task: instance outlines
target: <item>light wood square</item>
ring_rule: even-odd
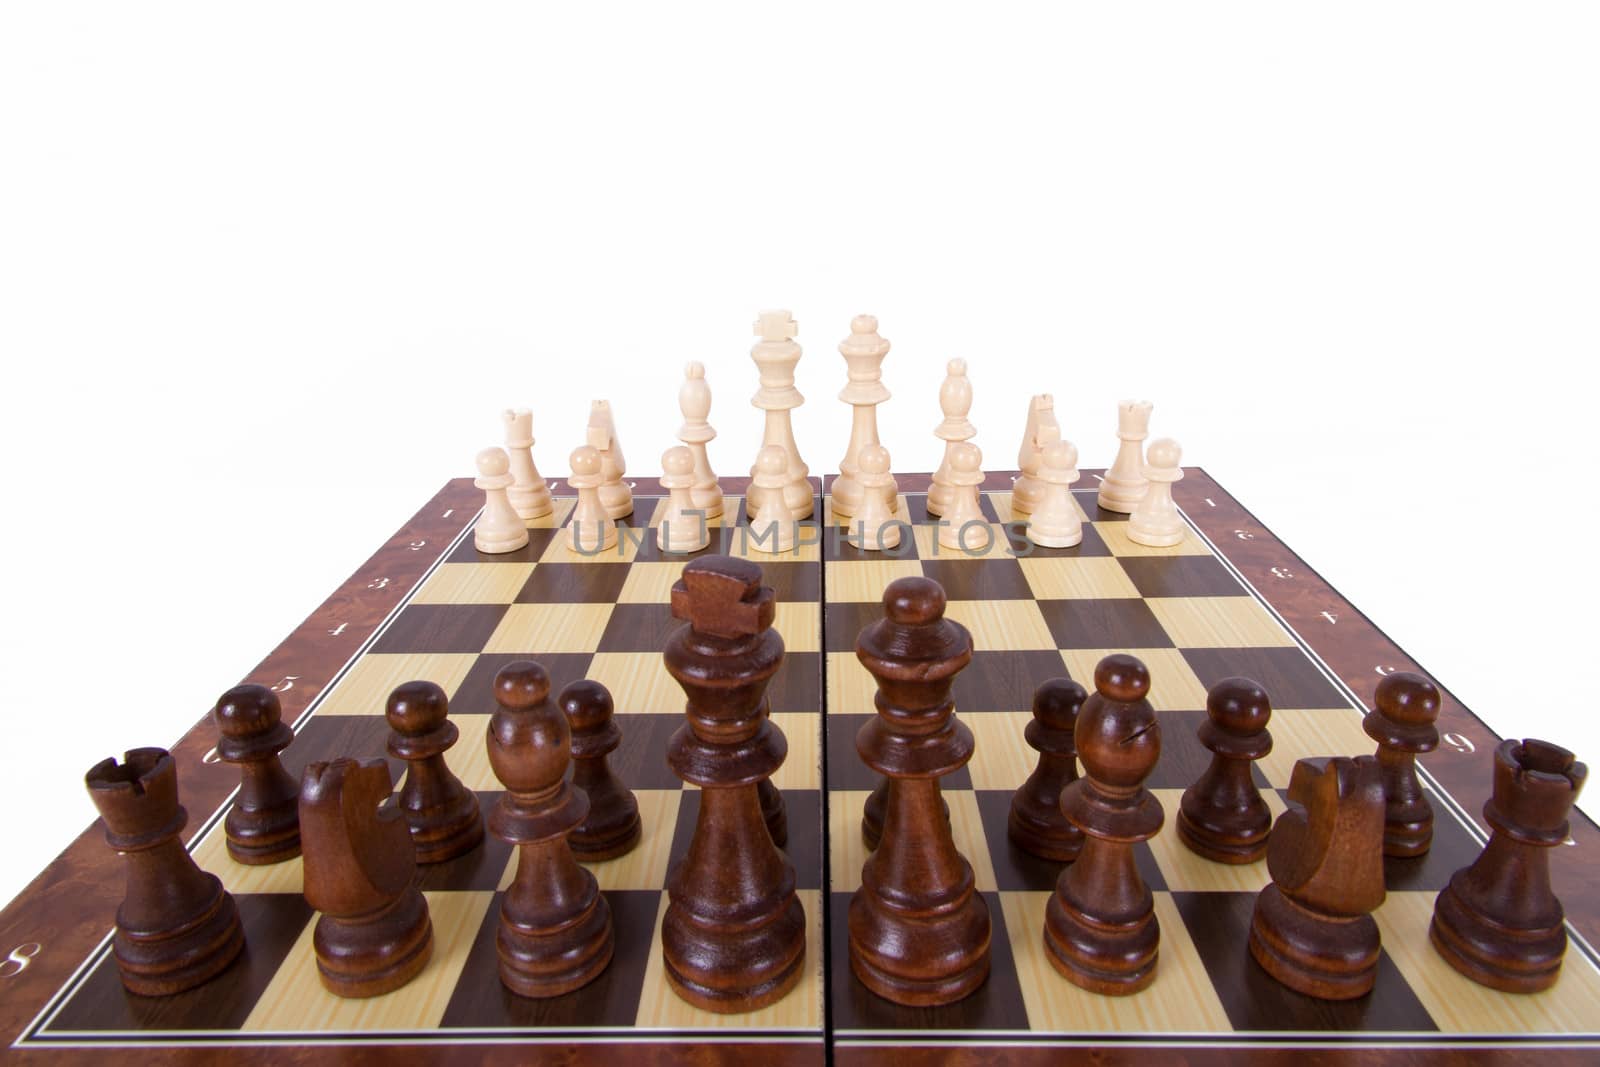
[[[960,718],[973,732],[975,739],[974,755],[968,765],[974,789],[1015,791],[1032,772],[1039,754],[1028,745],[1024,737],[1024,730],[1033,717],[1030,711],[982,711],[971,714],[961,714]]]
[[[669,604],[671,599],[671,588],[682,575],[684,564],[676,562],[636,562],[629,568],[627,576],[617,598],[617,603],[646,603]]]
[[[951,829],[956,849],[973,865],[976,889],[980,892],[992,892],[998,890],[997,881],[990,858],[990,851],[977,802],[976,791],[952,789],[941,793],[949,805]],[[999,847],[1005,848],[1005,842],[998,842]]]
[[[546,604],[512,604],[483,649],[487,653],[511,653],[536,655],[542,653],[582,653],[596,651],[614,606],[606,603],[576,603],[557,606]]]
[[[786,653],[814,653],[821,651],[821,614],[817,602],[798,602],[778,601],[775,606],[774,627],[782,637]]]
[[[1169,892],[1154,893],[1155,911],[1161,938],[1155,980],[1144,991],[1128,996],[1102,996],[1079,988],[1054,969],[1044,945],[1044,918],[1050,892],[1002,892],[999,897],[1032,1032],[1107,1033],[1187,1033],[1228,1032],[1233,1030],[1198,952]]]
[[[901,577],[921,577],[923,573],[920,561],[913,559],[899,559],[887,557],[868,560],[833,560],[826,564],[826,581],[827,599],[829,603],[855,602],[860,603],[875,603],[880,601],[888,585]]]
[[[826,654],[827,710],[831,713],[858,714],[870,714],[875,712],[876,682],[861,664],[854,652],[831,652]]]
[[[525,526],[530,529],[540,529],[557,528],[564,524],[567,517],[575,506],[576,502],[576,497],[554,497],[552,510],[549,514],[532,519],[524,519]]]
[[[1264,857],[1254,863],[1242,865],[1225,864],[1200,857],[1183,843],[1176,826],[1183,789],[1154,789],[1153,793],[1161,804],[1167,819],[1160,833],[1148,843],[1166,882],[1167,889],[1176,892],[1259,892],[1270,880]],[[1273,790],[1263,788],[1261,795],[1274,821],[1287,807]]]
[[[862,868],[869,854],[861,833],[861,819],[870,790],[830,791],[828,795],[829,817],[828,830],[830,857],[830,890],[834,892],[853,892],[860,886]]]
[[[940,528],[931,521],[927,524],[915,524],[912,529],[919,557],[925,560],[953,560],[1007,558],[1015,556],[1017,551],[1004,524],[988,522],[978,523],[968,528],[964,547],[946,547],[938,544],[937,537]]]
[[[619,525],[617,531],[617,541],[612,547],[596,552],[581,552],[571,549],[569,532],[565,528],[553,539],[540,557],[539,563],[561,563],[611,566],[633,562],[647,534],[646,529]]]
[[[1036,599],[1135,599],[1141,594],[1115,557],[1020,557],[1018,562]]]
[[[1143,556],[1159,556],[1212,555],[1211,549],[1185,522],[1185,538],[1178,545],[1166,547],[1152,547],[1136,543],[1128,537],[1128,521],[1097,521],[1092,524],[1114,556],[1122,557]]]
[[[407,681],[424,680],[439,684],[449,698],[453,696],[477,657],[470,653],[418,653],[396,654],[370,653],[357,660],[318,707],[318,715],[384,715],[388,697],[393,690]]]
[[[788,994],[774,1004],[754,1012],[730,1014],[709,1012],[690,1005],[675,994],[666,981],[661,946],[661,926],[670,900],[663,892],[634,1026],[641,1028],[740,1030],[772,1029],[813,1030],[820,1028],[823,1014],[823,910],[820,892],[816,890],[797,890],[796,895],[805,912],[807,923],[805,957],[801,964],[802,976]]]
[[[686,701],[684,691],[666,671],[660,653],[598,653],[591,660],[586,676],[605,685],[612,694],[616,711],[623,713],[683,714]]]
[[[1294,764],[1298,759],[1373,754],[1377,745],[1362,729],[1363,714],[1352,709],[1316,709],[1290,710],[1274,709],[1268,727],[1273,739],[1273,750],[1257,762],[1261,772],[1276,789],[1289,787]]]
[[[637,845],[626,854],[609,860],[583,863],[595,876],[601,891],[624,890],[656,891],[664,886],[683,789],[659,790],[633,790],[641,820],[641,836]],[[513,848],[497,885],[497,891],[505,892],[515,880],[519,851]]]
[[[796,562],[815,563],[820,562],[820,539],[827,534],[810,520],[804,520],[799,524],[795,546],[788,551],[778,552],[770,551],[776,542],[772,536],[759,540],[746,524],[736,527],[730,533],[726,547],[726,554],[759,563],[780,562],[792,563]]]
[[[975,651],[992,651],[1048,650],[1056,647],[1054,638],[1036,602],[1032,600],[1003,600],[949,601],[944,616],[965,625],[971,633]]]
[[[1286,629],[1253,597],[1203,597],[1149,598],[1146,603],[1171,639],[1180,648],[1249,647],[1278,647],[1293,646],[1295,642]]]
[[[1385,953],[1391,958],[1441,1031],[1448,1033],[1530,1034],[1593,1033],[1597,1030],[1597,1007],[1600,1003],[1600,974],[1579,950],[1568,949],[1559,980],[1551,989],[1536,994],[1506,994],[1481,986],[1455,971],[1430,944],[1429,931],[1436,893],[1426,892],[1391,892],[1374,914]]]
[[[431,604],[477,604],[482,603],[511,604],[531,576],[535,563],[445,563],[440,565],[412,598],[412,603]]]
[[[1159,711],[1172,710],[1203,710],[1206,705],[1206,690],[1178,649],[1139,649],[1135,654],[1149,669],[1151,681],[1149,699],[1153,708]],[[1094,670],[1099,661],[1107,655],[1126,651],[1119,649],[1092,650],[1071,649],[1060,652],[1070,675],[1093,695],[1094,691]]]
[[[193,850],[192,855],[197,865],[220,879],[225,890],[237,894],[299,894],[303,892],[303,862],[300,856],[272,865],[247,865],[238,863],[227,853],[224,823],[220,819],[207,835]]]
[[[770,721],[784,733],[788,747],[788,753],[784,763],[772,777],[773,784],[780,790],[821,790],[820,734],[822,717],[819,712],[770,712]]]
[[[428,1030],[438,1027],[455,989],[480,925],[494,896],[487,892],[425,892],[433,929],[433,954],[422,972],[400,989],[377,997],[358,999],[341,998],[326,991],[319,981],[312,942],[315,918],[307,924],[241,1028],[252,1032],[317,1031],[342,1032]]]

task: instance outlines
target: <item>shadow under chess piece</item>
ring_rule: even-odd
[[[298,784],[283,768],[279,754],[295,739],[292,729],[282,721],[281,706],[275,693],[261,685],[245,684],[230,689],[218,701],[212,713],[219,730],[218,757],[241,770],[240,790],[226,817],[224,826],[228,853],[235,862],[248,865],[268,865],[291,859],[301,854],[298,814]]]
[[[1272,739],[1267,727],[1271,714],[1270,700],[1259,684],[1248,678],[1232,676],[1213,685],[1207,696],[1208,719],[1196,730],[1201,743],[1214,754],[1206,771],[1183,793],[1176,823],[1181,842],[1198,855],[1223,864],[1246,864],[1256,862],[1265,855],[1273,818],[1252,778],[1252,765],[1271,751]]]
[[[636,796],[612,773],[607,756],[620,744],[622,734],[614,719],[614,701],[605,686],[594,680],[580,679],[565,686],[557,700],[571,727],[572,782],[589,800],[589,814],[568,835],[568,844],[575,856],[584,862],[595,862],[618,857],[632,850],[641,839],[642,827]]]
[[[1436,749],[1440,736],[1435,724],[1440,708],[1440,693],[1430,681],[1413,672],[1396,672],[1379,681],[1375,696],[1376,709],[1364,716],[1363,730],[1378,743],[1376,755],[1382,769],[1386,801],[1384,852],[1388,856],[1411,857],[1424,855],[1431,847],[1434,813],[1416,775],[1416,755]]]
[[[429,681],[409,681],[394,689],[387,700],[386,717],[391,730],[386,745],[390,755],[406,761],[408,769],[396,802],[408,823],[419,864],[436,864],[464,854],[481,844],[485,833],[476,794],[465,787],[447,766],[444,753],[454,746],[459,736],[457,726],[448,719],[448,701],[443,688]]]
[[[1057,862],[1073,862],[1081,851],[1084,833],[1063,816],[1060,802],[1062,789],[1078,778],[1074,732],[1077,716],[1088,695],[1080,684],[1067,678],[1053,678],[1042,683],[1033,694],[1032,717],[1023,734],[1028,745],[1040,753],[1035,770],[1013,794],[1007,826],[1009,840],[1027,853]]]
[[[1473,864],[1456,872],[1436,900],[1429,936],[1436,950],[1457,971],[1480,984],[1508,993],[1531,993],[1550,988],[1557,982],[1567,943],[1563,907],[1550,886],[1549,862],[1553,849],[1569,838],[1569,814],[1586,780],[1587,768],[1568,751],[1548,742],[1505,740],[1495,750],[1492,794],[1483,811],[1492,831],[1489,842]]]
[[[307,903],[321,914],[314,929],[313,946],[322,983],[329,992],[347,998],[371,997],[399,989],[422,971],[432,956],[433,938],[427,903],[415,884],[416,860],[409,827],[396,807],[379,808],[390,795],[392,784],[387,764],[381,759],[362,761],[344,758],[307,765],[300,785],[300,813],[304,860],[304,893]]]
[[[228,967],[245,946],[236,903],[215,875],[201,871],[178,838],[187,821],[187,813],[179,804],[174,760],[164,749],[141,748],[128,751],[120,765],[114,758],[101,761],[86,773],[85,783],[103,822],[107,844],[122,855],[126,876],[126,893],[117,910],[112,950],[123,985],[129,992],[143,996],[169,996],[200,985]]]

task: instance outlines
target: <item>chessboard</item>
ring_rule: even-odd
[[[725,520],[707,549],[755,559],[776,595],[786,660],[768,690],[772,718],[788,737],[788,760],[773,780],[787,803],[788,854],[811,929],[804,977],[789,996],[748,1016],[704,1013],[680,1001],[664,982],[659,937],[667,869],[688,845],[699,797],[665,766],[666,740],[682,721],[684,694],[662,667],[670,589],[688,556],[661,552],[653,529],[665,495],[654,481],[635,481],[635,509],[614,553],[574,554],[561,534],[573,491],[555,482],[556,513],[530,522],[529,546],[500,556],[477,553],[470,532],[484,496],[465,478],[446,486],[246,679],[274,689],[297,736],[282,758],[293,776],[312,760],[385,755],[384,698],[401,682],[425,678],[445,688],[461,739],[447,759],[486,811],[499,794],[482,745],[495,671],[515,659],[538,659],[557,687],[586,676],[610,688],[623,738],[611,766],[638,797],[645,836],[630,854],[590,865],[613,911],[617,955],[595,983],[566,996],[537,1002],[510,995],[498,981],[493,929],[513,856],[492,834],[473,853],[420,870],[435,929],[436,956],[410,985],[367,1001],[340,1000],[318,984],[299,861],[245,868],[227,856],[221,826],[240,779],[219,757],[209,715],[173,747],[191,854],[235,895],[245,927],[246,954],[218,978],[173,998],[127,995],[108,952],[122,875],[98,825],[89,828],[0,915],[0,1034],[18,1062],[99,1059],[122,1050],[167,1062],[379,1061],[509,1062],[547,1055],[572,1063],[633,1062],[1041,1063],[1077,1049],[1111,1062],[1268,1060],[1297,1054],[1344,1062],[1535,1057],[1582,1063],[1600,1048],[1600,900],[1584,891],[1600,870],[1600,832],[1574,811],[1571,847],[1553,857],[1554,884],[1567,909],[1571,942],[1560,982],[1546,994],[1499,995],[1462,978],[1433,953],[1426,934],[1434,894],[1482,848],[1494,736],[1442,687],[1441,746],[1418,762],[1436,817],[1433,849],[1418,860],[1385,860],[1388,899],[1376,914],[1384,945],[1376,989],[1361,1000],[1332,1004],[1291,993],[1255,966],[1244,944],[1255,893],[1266,883],[1265,864],[1217,866],[1188,853],[1174,831],[1177,799],[1210,759],[1196,737],[1208,684],[1237,673],[1257,679],[1272,696],[1274,749],[1252,772],[1277,813],[1296,758],[1372,752],[1360,718],[1385,674],[1422,670],[1198,468],[1174,488],[1190,533],[1175,549],[1142,548],[1124,535],[1125,516],[1098,510],[1092,489],[1073,494],[1085,521],[1083,543],[1067,550],[1030,547],[1010,523],[1010,474],[989,473],[980,499],[990,535],[955,553],[938,547],[924,509],[927,476],[898,475],[910,536],[893,552],[862,554],[823,530],[790,553],[769,556],[743,532],[742,481],[727,478]],[[880,615],[883,587],[905,574],[936,578],[977,649],[955,686],[956,711],[977,738],[973,761],[942,782],[957,846],[971,862],[993,923],[991,975],[974,995],[941,1009],[903,1009],[871,995],[849,972],[843,915],[864,863],[861,806],[876,781],[854,750],[855,731],[872,713],[873,685],[853,653],[860,628]],[[1133,997],[1100,997],[1069,985],[1043,958],[1043,908],[1060,868],[1017,851],[1006,839],[1007,804],[1037,756],[1022,740],[1034,687],[1052,676],[1086,680],[1107,652],[1132,652],[1149,666],[1164,752],[1149,783],[1168,814],[1162,834],[1138,848],[1138,867],[1155,894],[1162,939],[1157,981]],[[126,748],[165,740],[134,736],[112,740]],[[830,514],[819,484],[815,515]]]

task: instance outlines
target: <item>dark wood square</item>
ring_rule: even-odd
[[[896,516],[894,520],[900,524],[900,543],[894,547],[875,552],[859,550],[847,540],[845,529],[831,524],[822,534],[822,558],[826,561],[867,561],[889,559],[916,559],[919,555],[912,527],[902,516]]]
[[[670,604],[648,603],[619,603],[614,606],[596,651],[602,653],[633,652],[650,652],[660,654],[665,647],[668,637],[685,623],[672,617]]]
[[[1119,558],[1119,562],[1141,595],[1148,598],[1171,597],[1248,596],[1248,590],[1213,556],[1127,556]]]
[[[684,716],[653,713],[630,714],[619,712],[613,718],[622,735],[618,746],[607,759],[614,775],[628,788],[638,790],[668,790],[681,788],[683,783],[672,771],[665,758],[668,744],[673,734],[686,723]]]
[[[947,558],[922,560],[923,575],[940,583],[949,601],[1033,599],[1033,592],[1017,560],[1007,556],[992,556],[980,559]]]
[[[479,552],[475,546],[473,535],[469,533],[450,553],[446,561],[458,563],[521,563],[536,562],[557,538],[564,535],[564,530],[553,528],[529,528],[529,544],[512,552],[491,554]]]
[[[853,652],[859,635],[862,629],[883,617],[884,610],[880,601],[868,602],[830,602],[825,605],[823,616],[823,647],[826,652]]]
[[[767,696],[770,712],[798,712],[817,713],[822,707],[824,657],[821,653],[807,652],[790,652],[785,655],[783,664],[768,686]]]
[[[1019,550],[1018,555],[1033,558],[1059,558],[1104,557],[1112,555],[1111,550],[1102,537],[1091,523],[1085,522],[1083,526],[1083,540],[1077,545],[1065,548],[1054,548],[1036,545],[1028,541],[1025,550]],[[1026,540],[1026,527],[1023,523],[1020,532],[1023,539]]]
[[[592,562],[574,563],[541,563],[536,565],[528,580],[515,598],[516,603],[562,604],[577,603],[614,603],[621,591],[630,568],[626,562],[601,561],[615,557],[601,557]]]
[[[483,841],[471,851],[442,863],[419,865],[419,888],[426,892],[439,891],[495,891],[511,857],[512,845],[486,831]],[[480,818],[486,821],[503,793],[499,791],[485,791],[476,793],[479,804]],[[483,745],[484,738],[479,736],[461,738],[459,744]]]
[[[475,653],[481,651],[502,620],[509,606],[504,604],[412,604],[405,607],[370,648],[371,653]]]
[[[902,497],[905,503],[905,514],[901,517],[916,525],[932,525],[940,521],[940,517],[931,516],[926,509],[927,492],[904,493]],[[993,523],[1001,522],[991,499],[984,491],[979,494],[979,509],[985,521]]]
[[[1240,675],[1253,679],[1263,687],[1275,709],[1346,708],[1350,706],[1342,693],[1297,646],[1265,648],[1183,649],[1183,655],[1207,691],[1225,677]]]
[[[498,706],[493,695],[493,680],[498,671],[513,663],[532,660],[544,667],[551,680],[551,699],[555,698],[564,687],[571,682],[585,677],[593,657],[588,653],[550,653],[535,655],[512,653],[483,654],[476,659],[451,700],[450,711],[456,714],[493,714]],[[618,708],[619,713],[630,709]]]
[[[1435,813],[1433,839],[1429,851],[1420,857],[1408,858],[1384,857],[1385,887],[1390,891],[1439,891],[1445,887],[1454,873],[1475,861],[1484,847],[1444,805],[1439,795],[1425,782],[1423,787]]]
[[[685,563],[701,556],[727,553],[730,540],[735,535],[732,527],[712,526],[708,530],[708,542],[705,548],[686,553],[678,552],[668,552],[661,548],[659,527],[651,527],[641,532],[642,538],[634,558],[641,562],[678,562]]]
[[[816,562],[782,561],[761,561],[760,565],[764,583],[772,588],[778,601],[788,603],[820,603],[822,599],[822,565]]]
[[[359,760],[383,758],[388,766],[392,783],[397,789],[405,772],[406,762],[387,755],[387,740],[391,730],[381,708],[375,708],[372,715],[313,715],[298,732],[293,742],[281,754],[281,761],[287,773],[298,782],[302,776],[305,768],[311,762],[347,757]]]
[[[1031,709],[1035,689],[1047,679],[1066,676],[1068,672],[1060,654],[1049,650],[1003,651],[974,651],[972,661],[956,677],[952,690],[958,713],[977,711],[1025,711]],[[1092,679],[1085,685],[1092,690]]]
[[[1139,598],[1040,600],[1038,604],[1058,649],[1112,649],[1173,648],[1173,642],[1144,600]]]
[[[1145,784],[1151,789],[1188,789],[1210,765],[1212,753],[1200,742],[1197,731],[1210,716],[1203,710],[1166,710],[1157,713],[1161,736],[1161,756]],[[1251,776],[1258,789],[1267,790],[1272,787],[1258,765],[1253,763]]]
[[[1130,518],[1128,514],[1110,511],[1100,507],[1098,503],[1098,482],[1095,488],[1078,490],[1073,490],[1073,495],[1089,520],[1095,522],[1126,521]]]

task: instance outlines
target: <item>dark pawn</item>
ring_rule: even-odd
[[[1196,731],[1202,744],[1214,754],[1207,770],[1182,794],[1177,824],[1180,839],[1190,850],[1207,859],[1228,864],[1250,864],[1264,857],[1273,819],[1252,778],[1252,764],[1272,751],[1272,739],[1267,727],[1271,714],[1270,701],[1261,686],[1249,678],[1234,677],[1221,680],[1209,690],[1207,701],[1208,720]]]
[[[1165,819],[1158,799],[1142,785],[1159,759],[1161,743],[1158,719],[1146,697],[1151,683],[1146,665],[1131,655],[1113,654],[1100,660],[1094,675],[1096,693],[1085,700],[1075,726],[1075,742],[1086,775],[1063,788],[1060,801],[1064,817],[1086,835],[1077,861],[1063,870],[1046,909],[1044,939],[1050,961],[1070,982],[1095,993],[1126,996],[1147,987],[1155,978],[1159,944],[1159,927],[1152,894],[1135,866],[1134,845],[1156,836]]]
[[[276,694],[261,685],[247,684],[232,688],[218,700],[212,714],[220,734],[216,752],[223,761],[238,765],[242,774],[239,793],[225,819],[226,849],[236,862],[249,865],[276,864],[301,854],[298,814],[298,785],[284,769],[278,754],[293,741],[293,731],[281,720],[281,708]]]
[[[868,767],[888,777],[880,846],[867,860],[848,911],[848,951],[852,972],[871,991],[898,1004],[921,1007],[949,1004],[970,995],[986,980],[990,967],[991,919],[984,899],[976,893],[973,867],[957,849],[941,805],[939,779],[968,763],[975,749],[971,730],[955,718],[950,692],[956,676],[973,658],[972,638],[964,626],[943,617],[947,599],[939,583],[924,577],[903,577],[889,584],[883,596],[884,617],[862,629],[855,646],[858,659],[877,681],[876,714],[856,734],[856,749]]]
[[[392,783],[386,762],[381,759],[362,761],[344,758],[307,765],[301,782],[300,817],[304,855],[304,897],[321,915],[314,928],[313,946],[323,986],[334,995],[351,998],[373,997],[400,988],[424,969],[433,952],[432,928],[426,900],[414,884],[417,865],[410,832],[398,809],[379,806],[390,797]]]
[[[116,916],[113,952],[123,984],[130,993],[146,996],[167,996],[195,987],[223,971],[240,953],[245,943],[235,902],[214,875],[201,871],[178,839],[188,815],[178,802],[175,764],[166,750],[142,747],[127,752],[121,765],[112,757],[93,766],[84,777],[92,800],[102,816],[107,843],[125,859],[126,891]]]
[[[668,766],[683,780],[700,787],[700,807],[687,854],[669,870],[661,939],[665,976],[672,991],[694,1006],[723,1013],[753,1011],[782,999],[802,977],[807,922],[796,888],[795,869],[776,845],[764,818],[758,786],[781,766],[787,754],[786,738],[769,719],[765,689],[784,659],[783,641],[773,625],[775,610],[773,589],[763,585],[760,567],[746,560],[711,554],[688,563],[671,592],[672,616],[688,623],[671,633],[664,650],[666,669],[686,692],[686,723],[673,734],[667,753]]]
[[[398,686],[389,696],[385,714],[391,730],[386,746],[389,754],[407,762],[407,772],[397,800],[415,843],[418,864],[440,863],[470,851],[483,841],[484,829],[476,795],[459,781],[449,768],[443,755],[458,741],[458,727],[447,718],[449,704],[442,688],[429,681],[411,681]]]
[[[1435,948],[1458,972],[1481,984],[1507,993],[1530,993],[1550,988],[1558,979],[1567,941],[1563,908],[1550,885],[1549,860],[1553,848],[1568,839],[1568,815],[1586,780],[1587,768],[1567,750],[1546,742],[1505,740],[1495,750],[1492,796],[1483,809],[1492,837],[1473,864],[1455,873],[1437,898],[1429,936]]]
[[[1410,672],[1398,672],[1385,677],[1377,686],[1375,697],[1376,709],[1365,716],[1362,724],[1366,733],[1378,742],[1377,757],[1381,765],[1386,797],[1385,855],[1408,858],[1425,854],[1431,846],[1434,814],[1417,778],[1415,756],[1436,749],[1440,737],[1435,724],[1441,704],[1438,689],[1424,677]]]
[[[1384,802],[1381,770],[1374,756],[1296,762],[1287,796],[1295,806],[1280,815],[1271,833],[1267,862],[1272,881],[1257,897],[1248,942],[1252,956],[1277,980],[1300,993],[1327,1000],[1348,1000],[1366,995],[1374,986],[1381,947],[1378,926],[1370,915],[1385,899],[1382,847]]]
[[[1012,843],[1033,855],[1056,862],[1071,862],[1078,856],[1083,844],[1083,833],[1061,814],[1060,791],[1078,777],[1074,733],[1077,716],[1088,695],[1080,684],[1067,678],[1054,678],[1040,685],[1033,696],[1033,718],[1025,728],[1024,739],[1040,754],[1035,771],[1013,795],[1008,822],[1008,836]]]
[[[612,774],[607,755],[619,745],[622,733],[614,720],[614,705],[610,693],[600,682],[580,679],[567,685],[557,698],[571,729],[572,783],[588,797],[589,815],[567,836],[570,849],[581,861],[592,862],[614,858],[632,850],[641,839],[641,823],[636,797]]]
[[[502,902],[497,938],[500,979],[505,986],[522,997],[543,998],[561,996],[588,984],[607,967],[615,950],[610,905],[598,889],[595,876],[576,862],[567,840],[568,833],[584,821],[590,807],[584,791],[564,781],[570,758],[571,734],[567,716],[549,700],[550,681],[543,667],[531,661],[519,661],[500,669],[493,682],[498,709],[492,717],[486,737],[490,765],[506,790],[488,817],[492,833],[518,847],[517,873]]]

